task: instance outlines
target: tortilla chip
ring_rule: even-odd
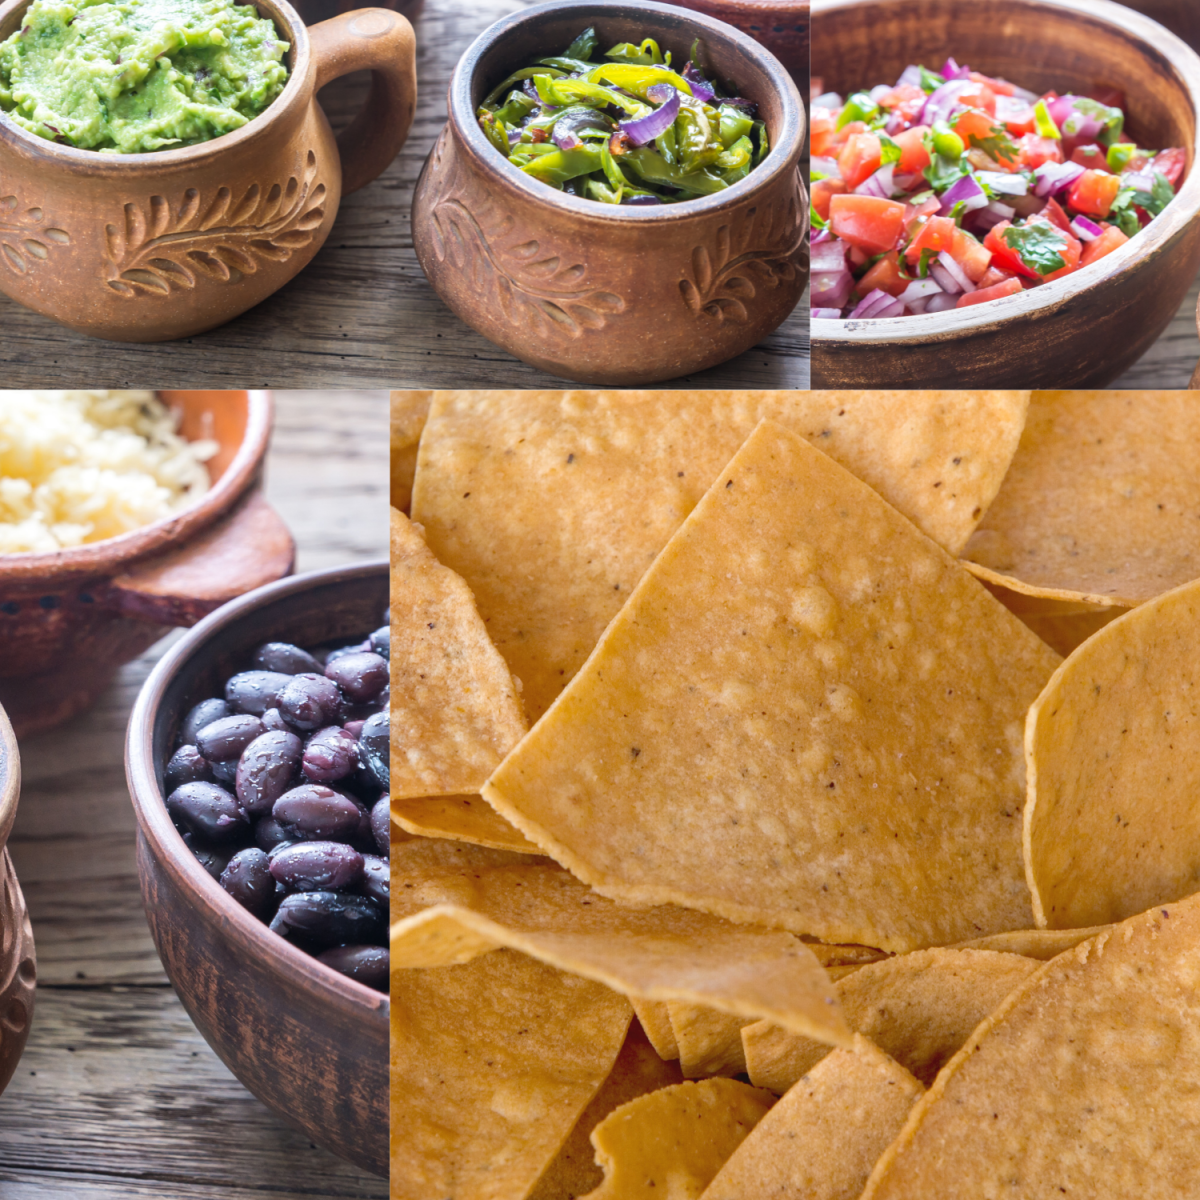
[[[466,795],[391,799],[391,818],[408,833],[426,837],[450,839],[498,849],[538,855],[542,852],[500,816],[480,795]]]
[[[745,1017],[728,1014],[703,1006],[670,1001],[667,1006],[671,1024],[679,1052],[679,1062],[685,1079],[698,1079],[717,1075],[733,1077],[747,1072],[742,1044],[741,1029],[753,1021]]]
[[[1014,591],[987,578],[982,578],[985,587],[1030,629],[1061,656],[1067,656],[1091,636],[1109,623],[1130,610],[1126,608],[1052,599]]]
[[[1175,901],[1200,890],[1200,627],[1200,582],[1188,584],[1145,604],[1110,624],[1065,662],[1030,709],[1026,726],[1028,797],[1025,813],[1025,855],[1036,923],[1040,927],[1075,928],[1120,920],[1155,904]]]
[[[695,1083],[687,1082],[657,1091],[619,1107],[594,1129],[590,1138],[605,1174],[604,1183],[586,1197],[591,1200],[697,1200],[718,1171],[774,1103],[774,1096],[732,1079],[713,1079]]]
[[[1024,791],[1020,722],[1059,659],[950,558],[861,482],[781,425],[764,421],[660,555],[583,668],[553,707],[492,776],[482,793],[520,831],[598,891],[630,903],[678,903],[751,924],[785,928],[825,940],[904,950],[1032,925],[1020,846],[1020,815]]]
[[[653,1001],[638,997],[630,997],[637,1018],[656,1052],[665,1060],[678,1060],[679,1050],[671,1023],[667,1002]]]
[[[638,1023],[633,1022],[621,1051],[606,1081],[579,1119],[566,1141],[529,1196],[528,1200],[575,1200],[603,1183],[603,1171],[596,1165],[590,1135],[593,1129],[617,1107],[648,1093],[682,1082],[682,1077],[677,1063],[663,1061],[655,1051]]]
[[[685,1000],[756,1019],[765,1015],[804,1034],[842,1045],[850,1040],[827,976],[805,944],[783,932],[749,928],[681,908],[630,909],[597,895],[554,864],[458,843],[439,841],[407,843],[392,850],[392,967],[435,967],[468,959],[502,945],[605,984],[613,990],[654,1000]]]
[[[853,1030],[866,1036],[927,1086],[945,1063],[958,1051],[982,1019],[994,1010],[1013,989],[1038,968],[1036,960],[987,950],[929,949],[864,967],[834,985],[847,1020]],[[779,1093],[785,1092],[830,1052],[828,1047],[772,1026],[769,1022],[758,1022],[742,1030],[748,1073],[753,1083]]]
[[[391,795],[393,799],[478,792],[492,770],[523,735],[527,727],[513,680],[479,618],[469,588],[454,572],[438,563],[423,541],[419,527],[393,509],[391,523]]]
[[[879,1160],[861,1200],[927,1200],[931,1197],[1088,1197],[1097,1200],[1171,1200],[1200,1195],[1200,1024],[1196,1019],[1197,988],[1200,983],[1200,897],[1149,911],[1046,963],[985,1020],[914,1109],[902,1133]]]
[[[764,1117],[723,1166],[704,1193],[705,1200],[857,1200],[876,1161],[899,1132],[924,1089],[915,1078],[866,1039],[856,1035],[854,1047],[834,1051],[801,1080]]]
[[[525,686],[524,697],[530,720],[539,718],[579,668],[646,569],[762,417],[770,417],[799,433],[875,488],[930,536],[957,554],[997,490],[1015,451],[1028,402],[1028,392],[519,392],[436,392],[420,453],[412,507],[436,555],[468,580],[494,643]]]
[[[391,473],[391,506],[407,514],[411,505],[412,487],[415,474],[419,441],[428,415],[432,391],[392,391],[390,395],[391,424],[390,451]]]
[[[602,986],[511,952],[498,952],[464,965],[425,971],[392,971],[391,983],[391,1200],[510,1200],[525,1196],[557,1153],[579,1117],[605,1081],[622,1046],[632,1013],[626,1000]]]
[[[1106,930],[1110,926],[1094,926],[1081,929],[1061,930],[1034,929],[1008,932],[961,943],[952,949],[969,949],[988,950],[1018,955],[1043,961],[1047,961]]]
[[[1035,392],[1015,458],[996,499],[963,552],[977,574],[1021,593],[1131,607],[1200,576],[1200,547],[1195,516],[1200,509],[1200,473],[1196,468],[1196,448],[1200,443],[1200,394],[1184,392],[1072,392]]]

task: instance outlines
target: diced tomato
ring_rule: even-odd
[[[929,126],[918,125],[896,135],[894,139],[901,149],[901,156],[896,165],[896,172],[902,175],[920,174],[931,163],[931,157],[923,142],[923,135],[929,131]]]
[[[1121,188],[1120,178],[1110,173],[1091,170],[1087,170],[1068,190],[1068,204],[1074,211],[1088,216],[1107,217]]]
[[[994,118],[996,111],[996,95],[987,84],[979,83],[976,88],[964,88],[957,97],[958,103],[982,110]]]
[[[953,247],[955,236],[959,231],[955,221],[949,217],[932,216],[918,231],[905,251],[906,257],[910,264],[917,264],[924,250],[929,250],[936,254],[942,251],[949,251]]]
[[[1153,161],[1153,170],[1162,174],[1173,187],[1177,187],[1186,166],[1186,152],[1181,148],[1172,148],[1160,152]]]
[[[1061,230],[1070,233],[1070,219],[1059,203],[1050,197],[1042,211],[1042,215]]]
[[[954,129],[968,145],[994,137],[997,126],[994,116],[973,108],[959,113],[951,122]]]
[[[864,296],[874,289],[880,289],[893,296],[899,296],[908,286],[911,281],[903,277],[900,269],[898,252],[891,251],[872,266],[858,281],[857,290]]]
[[[1081,266],[1087,266],[1111,253],[1130,239],[1116,226],[1108,225],[1101,236],[1083,247],[1081,258]]]
[[[1004,281],[985,288],[981,287],[974,292],[961,295],[958,300],[956,307],[961,308],[1020,293],[1023,289],[1019,281],[1013,276]]]
[[[980,290],[988,288],[1016,277],[1010,272],[992,265],[982,278],[976,281]]]
[[[977,283],[989,270],[992,257],[991,252],[971,234],[961,229],[957,229],[949,252],[951,256],[971,281]]]
[[[1064,267],[1045,276],[1046,281],[1054,280],[1079,270],[1083,243],[1068,233],[1066,237],[1066,246],[1060,251],[1065,263]]]
[[[824,83],[822,77],[811,76],[810,81],[810,101],[815,100],[820,96],[824,94]]]
[[[1047,162],[1063,163],[1063,156],[1061,144],[1058,140],[1044,137],[1032,133],[1022,136],[1018,143],[1018,152],[1017,165],[1033,170]]]
[[[865,267],[875,255],[871,252],[860,247],[851,245],[846,252],[846,259],[848,264],[852,270],[859,270]]]
[[[882,159],[882,146],[879,137],[873,133],[866,132],[852,135],[838,155],[838,164],[840,172],[848,188],[854,189],[864,182],[880,168]]]
[[[973,81],[986,84],[995,95],[1013,96],[1015,92],[1014,85],[1004,80],[987,76],[981,73],[972,71],[969,77]]]
[[[1072,152],[1071,161],[1088,169],[1108,172],[1106,148],[1094,143],[1077,146]]]
[[[1119,108],[1124,112],[1126,108],[1126,99],[1124,91],[1109,86],[1099,86],[1089,93],[1089,97],[1107,106]]]
[[[919,116],[928,98],[922,88],[912,85],[901,85],[882,97],[879,101],[881,107],[899,116],[907,125],[911,125]]]
[[[1018,112],[1014,112],[1005,118],[1003,123],[1010,134],[1015,138],[1019,138],[1027,134],[1032,134],[1036,132],[1036,118],[1033,106],[1028,106]]]
[[[852,194],[832,195],[830,202],[830,222],[833,233],[853,246],[860,248],[870,254],[880,254],[895,248],[904,227],[906,205],[897,201]]]
[[[827,222],[829,218],[829,206],[832,195],[845,193],[849,190],[845,182],[839,179],[828,178],[813,182],[811,189],[811,197],[813,208]]]
[[[811,152],[814,157],[832,157],[835,153],[832,142],[836,132],[836,124],[837,114],[841,111],[818,107],[811,110]]]
[[[935,216],[940,212],[941,202],[937,197],[932,196],[927,199],[916,204],[910,203],[907,207],[905,223],[907,233],[910,238],[923,223],[930,217]]]
[[[1003,239],[1003,234],[1012,224],[1008,221],[1002,221],[991,229],[985,237],[984,246],[993,254],[993,266],[1007,270],[1017,275],[1032,279],[1039,279],[1038,273],[1027,266],[1020,257]]]

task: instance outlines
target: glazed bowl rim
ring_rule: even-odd
[[[795,169],[805,142],[806,116],[804,104],[788,72],[770,51],[741,31],[703,12],[648,0],[545,0],[497,19],[475,38],[455,66],[448,89],[448,119],[465,151],[475,159],[481,170],[523,198],[546,204],[574,216],[637,225],[704,217],[751,196]],[[502,38],[523,25],[535,24],[548,14],[577,9],[581,15],[623,9],[645,10],[699,25],[708,36],[738,45],[779,93],[783,109],[783,139],[771,145],[766,158],[743,179],[720,192],[679,203],[650,206],[610,205],[570,195],[541,183],[502,158],[480,129],[470,94],[483,54]]]
[[[308,87],[312,55],[307,27],[288,0],[239,0],[252,5],[274,22],[278,31],[287,33],[291,63],[285,86],[264,110],[239,128],[190,146],[131,154],[109,153],[62,144],[40,137],[14,122],[6,111],[0,109],[0,142],[7,138],[28,157],[104,178],[120,178],[129,174],[175,173],[204,166],[226,153],[270,135],[272,126],[304,99],[304,93]],[[28,8],[34,0],[0,0],[0,26],[14,13]]]
[[[186,632],[156,663],[139,692],[129,718],[125,757],[127,782],[140,833],[157,868],[170,874],[179,891],[195,901],[200,919],[215,923],[241,953],[254,955],[271,964],[271,972],[287,986],[317,993],[321,1002],[359,1012],[388,1010],[388,996],[337,972],[278,935],[230,896],[196,859],[172,823],[157,778],[153,747],[155,726],[166,689],[184,663],[250,611],[287,597],[300,594],[319,586],[388,576],[388,560],[374,559],[294,575],[256,589],[226,603]]]
[[[19,748],[14,731],[6,711],[0,705],[0,853],[5,849],[14,823],[21,790],[21,764]]]
[[[1179,235],[1200,216],[1200,55],[1155,20],[1109,0],[1015,0],[1016,5],[1052,11],[1068,19],[1087,21],[1117,29],[1143,49],[1150,45],[1171,67],[1173,80],[1190,99],[1198,144],[1193,146],[1189,173],[1168,208],[1138,234],[1109,255],[1062,278],[1011,296],[940,313],[887,318],[811,318],[812,343],[843,346],[935,342],[961,336],[995,332],[1012,322],[1048,316],[1086,292],[1121,281],[1155,257],[1168,251]],[[812,0],[813,14],[874,7],[885,0]]]
[[[151,523],[107,539],[57,551],[0,555],[0,570],[9,582],[28,583],[71,575],[99,576],[113,573],[132,560],[180,545],[220,518],[252,484],[266,454],[273,422],[274,403],[271,391],[256,389],[242,392],[247,398],[247,423],[243,439],[224,473],[204,494],[183,509]],[[222,389],[161,389],[184,391],[218,391]]]

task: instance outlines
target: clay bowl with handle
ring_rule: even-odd
[[[255,647],[277,639],[307,646],[363,636],[380,625],[390,596],[387,563],[375,562],[325,570],[275,583],[235,600],[208,617],[172,646],[148,678],[130,714],[126,758],[129,786],[138,822],[138,868],[150,929],[167,974],[200,1032],[239,1080],[264,1103],[315,1142],[367,1170],[387,1175],[389,1016],[387,996],[346,977],[298,949],[244,909],[202,867],[168,817],[162,787],[163,770],[182,719],[195,702],[222,694],[225,679],[246,667]]]
[[[272,423],[272,400],[266,392],[166,391],[158,395],[181,416],[180,433],[188,439],[215,439],[220,449],[207,464],[213,485],[197,502],[176,514],[117,537],[56,552],[0,555],[0,699],[21,737],[51,728],[92,706],[122,664],[131,661],[173,627],[191,625],[229,599],[291,573],[295,547],[288,529],[262,496],[262,471]]]
[[[895,80],[909,63],[940,65],[950,53],[960,62],[1032,90],[1088,93],[1099,84],[1119,88],[1126,96],[1127,129],[1138,143],[1156,149],[1184,147],[1188,163],[1175,198],[1160,216],[1115,252],[1063,278],[1013,296],[942,313],[886,319],[813,319],[812,324],[812,384],[822,388],[915,387],[1093,388],[1106,386],[1131,366],[1161,334],[1181,304],[1200,263],[1200,172],[1194,167],[1200,109],[1200,57],[1173,34],[1138,12],[1101,0],[813,0],[813,74],[822,76],[826,89],[843,93]]]
[[[361,9],[308,28],[285,0],[258,0],[259,13],[272,19],[291,47],[285,58],[290,74],[283,91],[263,113],[233,132],[193,146],[136,154],[102,153],[59,144],[29,133],[0,111],[0,290],[17,302],[85,334],[121,341],[154,342],[191,336],[223,324],[281,288],[311,260],[329,235],[342,196],[370,182],[392,161],[407,136],[415,105],[414,39],[406,18],[387,9]],[[373,71],[373,86],[362,111],[336,140],[315,95],[334,78],[366,67]],[[17,31],[30,0],[8,0],[0,6],[0,41]]]
[[[354,11],[359,6],[355,0],[294,0],[294,6],[303,21],[308,25],[314,25],[343,13]],[[409,22],[414,22],[423,10],[425,0],[385,0],[372,6],[400,12]]]
[[[809,27],[810,11],[809,0],[678,0],[680,6],[702,13],[731,25],[760,43],[779,60],[792,76],[805,99],[807,95],[810,66]]]
[[[12,1078],[25,1046],[34,1010],[36,979],[36,956],[33,935],[25,902],[7,848],[16,814],[21,785],[20,759],[15,734],[6,714],[0,708],[0,1091],[7,1087]]]
[[[620,0],[565,0],[526,8],[495,23],[474,42],[455,68],[449,91],[449,118],[420,175],[412,209],[413,238],[420,264],[440,297],[468,325],[513,355],[554,375],[591,384],[640,385],[674,378],[724,362],[760,342],[790,314],[801,296],[808,272],[808,201],[798,167],[804,141],[805,115],[796,86],[779,62],[750,37],[703,14],[655,3]],[[596,27],[600,48],[652,37],[681,65],[689,61],[691,44],[699,38],[707,72],[755,103],[769,133],[770,152],[746,178],[719,193],[680,203],[646,206],[609,205],[564,193],[532,178],[509,162],[488,142],[474,114],[480,101],[512,72],[546,55],[558,54],[586,27]]]

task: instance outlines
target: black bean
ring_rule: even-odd
[[[340,973],[368,986],[386,992],[389,986],[389,953],[387,947],[362,945],[345,945],[324,951],[317,956],[319,960]]]
[[[283,688],[278,698],[278,706],[282,717],[290,725],[305,732],[317,730],[340,722],[344,701],[336,683],[322,675],[305,673],[290,678],[287,686]]]
[[[362,882],[365,857],[349,846],[335,841],[309,841],[295,843],[272,854],[270,860],[270,873],[275,879],[295,891],[327,891],[353,888]]]
[[[272,815],[294,841],[327,840],[348,840],[356,836],[360,827],[362,813],[358,805],[351,799],[322,785],[305,784],[286,792],[273,804]]]
[[[361,880],[358,889],[361,893],[374,899],[386,908],[389,904],[390,867],[386,859],[372,854],[365,854],[361,856],[363,864]]]
[[[336,683],[351,702],[359,704],[368,702],[377,697],[389,681],[389,662],[380,655],[373,652],[357,652],[344,655],[325,665],[325,676]]]
[[[390,659],[390,625],[384,625],[371,634],[369,640],[372,650],[386,659]]]
[[[371,826],[373,837],[380,854],[387,858],[390,853],[390,800],[388,795],[384,793],[371,809]]]
[[[231,714],[230,706],[224,700],[215,698],[202,701],[190,710],[184,720],[179,735],[179,744],[195,744],[198,731],[211,722]]]
[[[293,676],[272,671],[252,670],[235,675],[228,680],[225,686],[225,698],[233,711],[261,715],[268,709],[277,706],[280,692],[292,681]]]
[[[327,891],[295,892],[284,897],[270,926],[274,931],[312,945],[329,948],[346,944],[383,944],[386,936],[386,914],[382,906],[365,896]]]
[[[181,745],[168,762],[164,772],[164,788],[168,792],[185,783],[203,781],[211,781],[213,777],[211,766],[193,745]]]
[[[279,712],[278,708],[269,708],[262,716],[262,720],[266,730],[285,731],[290,731],[290,728],[284,720]]]
[[[308,672],[313,673],[321,673],[321,664],[311,654],[294,644],[282,642],[270,642],[259,647],[253,656],[252,665],[256,669],[292,675]]]
[[[339,647],[326,651],[323,656],[323,662],[326,667],[339,658],[352,654],[371,650],[371,645],[368,638],[362,642]]]
[[[197,860],[214,879],[219,881],[220,876],[235,851],[233,847],[224,847],[214,848],[203,839],[188,831],[183,833],[183,840],[195,856]]]
[[[263,918],[271,911],[275,901],[275,882],[269,870],[267,856],[261,849],[249,848],[240,851],[233,856],[220,877],[220,883],[231,896],[256,916]]]
[[[267,852],[279,847],[292,844],[292,838],[273,817],[268,816],[256,821],[254,829],[255,841],[260,848]]]
[[[366,765],[381,787],[387,789],[390,785],[389,761],[390,757],[389,738],[390,725],[389,714],[381,712],[367,718],[361,729],[358,740]]]
[[[237,759],[224,762],[210,763],[214,780],[232,790],[235,784],[236,779]]]
[[[196,745],[202,756],[211,762],[236,761],[248,745],[266,731],[264,725],[256,715],[238,714],[221,718],[206,725],[198,734]]]
[[[341,727],[331,726],[319,731],[311,737],[304,748],[301,769],[305,778],[314,783],[333,783],[355,772],[361,766],[357,741]]]
[[[213,843],[229,843],[247,836],[250,832],[248,820],[234,796],[214,783],[194,782],[182,785],[170,793],[166,803],[171,816],[195,834]]]
[[[288,790],[296,780],[303,747],[301,740],[296,734],[284,731],[270,730],[255,738],[244,750],[238,763],[235,783],[238,798],[246,812],[252,815],[261,815],[270,812],[276,800]]]

